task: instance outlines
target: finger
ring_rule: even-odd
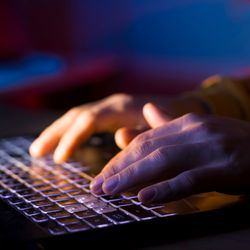
[[[93,116],[86,112],[85,112],[78,116],[76,120],[73,124],[63,136],[60,141],[57,148],[56,149],[54,154],[54,158],[55,162],[60,163],[64,162],[65,161],[70,157],[77,146],[82,142],[88,139],[90,136],[95,130],[94,124],[95,120]]]
[[[172,117],[169,116],[159,108],[155,105],[151,103],[147,103],[143,108],[143,113],[144,117],[150,126],[153,128],[159,127],[163,125],[172,120]]]
[[[166,146],[158,148],[144,158],[135,162],[117,173],[109,178],[104,175],[104,182],[102,186],[103,191],[108,194],[115,194],[136,186],[148,181],[163,177],[166,178],[172,177],[180,173],[199,166],[210,163],[211,159],[211,155],[215,158],[213,147],[209,147],[208,143],[197,143],[195,144],[191,144],[172,146]]]
[[[141,133],[145,132],[146,128],[144,129],[135,129],[125,128],[121,128],[117,130],[115,134],[115,141],[119,148],[124,149],[135,137]]]
[[[80,112],[76,109],[72,109],[72,110],[68,112],[52,124],[42,132],[38,138],[34,141],[30,147],[30,154],[35,157],[40,157],[53,150],[56,146],[65,132],[74,121]]]
[[[223,171],[220,170],[223,168],[213,167],[202,167],[197,169],[184,172],[173,178],[169,180],[161,182],[145,188],[140,191],[138,195],[139,200],[145,203],[161,203],[168,202],[180,199],[196,194],[205,192],[214,191],[221,186],[221,180],[223,177]]]
[[[149,139],[153,137],[159,137],[165,135],[165,136],[170,135],[174,133],[178,133],[196,126],[196,125],[200,124],[205,121],[205,117],[197,114],[190,113],[173,120],[168,120],[168,118],[163,118],[164,114],[163,113],[160,121],[154,123],[159,125],[160,126],[156,126],[156,128],[146,131],[148,132],[143,133],[143,135],[141,139],[146,140],[144,139]],[[153,115],[147,114],[147,117],[145,117],[146,120],[154,126],[153,122],[154,121],[150,121],[151,118],[153,120]]]
[[[168,125],[145,132],[137,136],[124,150],[119,153],[109,161],[103,169],[101,174],[105,174],[106,178],[114,174],[136,161],[141,159],[146,155],[151,153],[154,149],[162,145],[163,142],[166,145],[170,145],[174,141],[176,141],[176,137],[180,135],[181,131],[170,124],[171,128],[170,129],[170,133],[169,137],[172,137],[172,139],[168,138]],[[155,140],[151,138],[157,139],[162,137],[161,144],[157,144]],[[177,133],[174,133],[176,129]]]
[[[180,135],[182,132],[186,132],[189,128],[188,124],[194,121],[199,121],[199,116],[191,114],[192,115],[187,115],[175,120],[170,122],[162,127],[147,131],[141,134],[134,139],[124,150],[119,153],[109,161],[103,169],[101,173],[92,181],[91,186],[92,191],[96,193],[100,193],[102,185],[104,180],[114,175],[134,162],[139,160],[143,158],[144,156],[149,154],[158,147],[162,146],[164,144],[166,145],[170,145],[175,141],[176,145],[176,137]],[[161,141],[162,144],[158,144],[151,138],[157,138],[159,137],[164,137],[165,139]],[[182,138],[181,142],[186,141],[191,142],[183,138]],[[182,131],[182,127],[185,125],[187,127]],[[168,134],[172,136],[172,139],[168,138]],[[194,125],[191,129],[195,129]],[[192,138],[196,138],[195,136]]]
[[[170,146],[175,146],[179,145],[174,153],[179,152],[183,155],[190,155],[194,152],[196,155],[196,150],[193,148],[197,148],[200,157],[194,156],[196,158],[192,161],[196,161],[201,158],[208,161],[210,156],[209,151],[210,148],[213,154],[215,155],[211,155],[213,159],[220,151],[216,154],[213,149],[217,149],[218,146],[216,145],[212,148],[206,144],[207,138],[201,126],[198,125],[186,130],[179,133],[172,134],[168,136],[164,136],[150,140],[146,140],[142,142],[132,143],[126,148],[114,157],[104,168],[101,173],[104,177],[106,179],[128,167],[130,165],[144,158],[157,149],[163,147],[167,147],[167,152],[165,153],[169,156],[168,151],[172,151],[171,150]],[[202,154],[199,143],[201,143],[204,142],[205,144],[203,151],[205,155]],[[185,148],[185,152],[180,151],[182,150],[181,144]],[[186,145],[192,145],[186,149]]]

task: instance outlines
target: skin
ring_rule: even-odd
[[[54,159],[56,163],[61,163],[68,159],[77,146],[86,140],[93,134],[97,132],[114,132],[116,142],[123,150],[109,162],[91,184],[92,191],[97,194],[116,194],[131,188],[139,187],[138,198],[145,203],[155,203],[175,200],[193,194],[209,191],[217,191],[232,194],[239,194],[248,193],[250,182],[250,163],[248,157],[249,147],[250,127],[249,123],[233,119],[206,115],[190,114],[182,115],[191,111],[202,114],[206,113],[197,101],[192,99],[175,99],[167,100],[159,98],[152,98],[162,109],[152,104],[145,104],[149,97],[137,97],[121,94],[115,94],[100,101],[77,107],[70,110],[41,133],[31,146],[30,152],[33,157],[40,157],[48,153],[54,152]]]
[[[157,104],[166,109],[170,120],[175,117],[188,111],[178,108],[181,106],[189,110],[195,110],[200,113],[204,110],[197,105],[195,100],[188,98],[168,100],[164,97],[155,97],[133,96],[125,94],[115,94],[99,101],[87,104],[71,109],[42,132],[40,136],[34,141],[30,148],[30,154],[34,157],[40,157],[50,153],[54,152],[54,159],[56,163],[62,163],[68,159],[79,144],[85,142],[92,134],[99,132],[108,132],[115,133],[115,138],[117,145],[121,148],[125,148],[135,136],[149,128],[147,123],[142,114],[142,108],[149,100],[156,101]]]
[[[73,108],[43,131],[37,139],[33,143],[30,148],[30,154],[34,157],[40,157],[45,155],[54,151],[54,160],[58,163],[62,163],[68,159],[79,144],[87,140],[92,134],[100,132],[117,132],[115,137],[118,145],[122,148],[126,146],[137,134],[144,130],[147,125],[141,112],[141,110],[145,102],[142,98],[135,98],[131,96],[123,94],[115,94],[100,101],[87,104]]]
[[[138,197],[144,203],[153,203],[166,202],[178,199],[194,194],[211,191],[217,191],[232,194],[240,194],[247,193],[250,189],[250,159],[248,156],[250,148],[250,123],[228,118],[212,116],[203,116],[195,114],[188,114],[174,120],[170,121],[166,115],[155,106],[151,104],[147,104],[143,109],[144,117],[152,128],[136,137],[129,145],[109,162],[91,184],[91,190],[97,194],[105,193],[113,195],[134,187],[147,183],[152,183],[138,191]]]

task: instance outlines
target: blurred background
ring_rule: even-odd
[[[0,0],[0,103],[6,103],[33,110],[64,110],[76,105],[101,98],[115,92],[143,93],[174,95],[193,88],[200,84],[203,79],[213,74],[233,75],[242,76],[250,73],[250,0],[139,0],[104,0]]]

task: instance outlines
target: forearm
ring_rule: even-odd
[[[180,97],[176,99],[178,109],[182,111],[183,113],[187,113],[191,111],[199,113],[209,113],[224,116],[250,121],[250,79],[223,78],[218,76],[213,76],[204,81],[199,89],[191,92],[186,93]]]

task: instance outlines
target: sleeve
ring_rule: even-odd
[[[204,81],[199,89],[193,92],[188,94],[194,97],[199,100],[208,113],[235,118],[241,119],[245,120],[250,121],[250,78],[241,79],[233,78],[229,78],[218,76],[212,76]]]

